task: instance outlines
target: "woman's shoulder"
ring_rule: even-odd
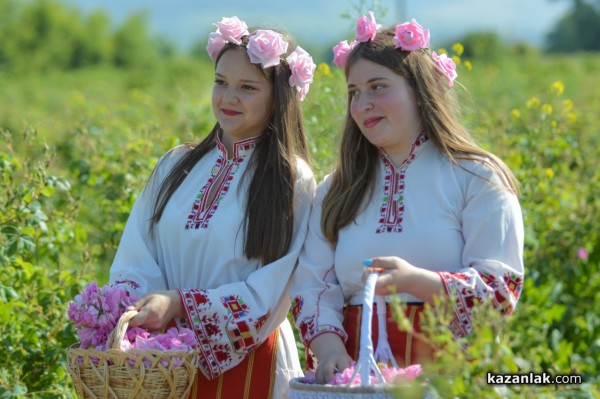
[[[154,170],[153,177],[162,180],[173,168],[193,147],[188,144],[183,144],[172,148],[162,155],[158,161]]]
[[[505,191],[511,191],[509,182],[497,160],[484,156],[478,155],[474,155],[467,159],[460,159],[455,166],[455,173],[460,176],[462,180],[469,186],[488,186]]]
[[[333,172],[324,176],[322,180],[318,183],[316,190],[316,197],[321,200],[323,199],[329,190],[331,186],[333,179],[333,177],[334,173]]]
[[[193,149],[193,145],[189,144],[182,144],[169,149],[166,153],[162,155],[158,162],[157,166],[161,169],[165,170],[169,170],[188,153]]]
[[[457,162],[458,170],[469,175],[482,175],[489,178],[493,176],[495,173],[493,166],[494,165],[492,159],[490,158],[478,155],[473,155],[466,159],[459,159]]]
[[[312,179],[314,180],[314,176],[313,171],[311,167],[308,163],[307,161],[300,157],[296,157],[296,172],[299,179],[303,180]]]

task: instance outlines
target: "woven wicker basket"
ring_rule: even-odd
[[[126,312],[121,317],[116,327],[109,337],[108,346],[114,348],[103,351],[79,348],[77,344],[67,348],[67,367],[77,394],[82,399],[179,399],[186,398],[190,391],[195,379],[197,371],[197,352],[141,350],[132,350],[124,351],[116,349],[123,338],[129,321],[136,312]]]

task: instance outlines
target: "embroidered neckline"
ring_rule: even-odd
[[[412,163],[423,147],[422,144],[428,141],[428,137],[423,130],[416,138],[406,159],[397,167],[393,163],[384,151],[380,148],[380,153],[385,173],[382,204],[380,208],[379,225],[375,233],[387,233],[402,232],[403,228],[402,225],[404,212],[405,208],[404,204],[405,176],[408,166]]]
[[[230,186],[239,167],[252,153],[261,136],[257,136],[235,142],[233,148],[233,155],[231,159],[227,159],[227,150],[217,134],[216,145],[218,156],[211,170],[211,175],[196,197],[190,213],[187,218],[185,228],[186,230],[195,229],[203,229],[207,228],[210,220],[216,211],[221,201],[229,191]],[[213,198],[209,198],[209,194],[214,192]]]
[[[233,153],[232,160],[240,156],[244,156],[248,152],[254,149],[262,135],[256,136],[241,140],[233,143]],[[216,147],[220,154],[220,156],[227,160],[227,150],[221,139],[219,134],[217,134],[216,139]]]

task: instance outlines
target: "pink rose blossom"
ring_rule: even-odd
[[[333,52],[334,56],[333,60],[334,64],[340,68],[344,68],[348,57],[350,53],[357,43],[357,41],[353,41],[349,45],[346,39],[337,45],[333,47]]]
[[[376,24],[376,23],[373,11],[369,11],[370,20],[365,16],[360,17],[357,21],[357,25],[355,35],[355,39],[360,42],[365,42],[375,39],[377,30],[381,26]]]
[[[235,16],[229,18],[225,17],[218,23],[214,25],[216,25],[218,29],[217,31],[221,34],[224,40],[238,45],[241,44],[241,38],[249,33],[246,23],[240,20]]]
[[[582,247],[581,246],[578,250],[578,257],[582,260],[587,260],[589,256],[589,255],[586,249]]]
[[[316,68],[316,65],[313,61],[312,57],[303,49],[299,45],[286,59],[290,67],[291,75],[289,79],[289,83],[291,87],[296,87],[299,93],[300,99],[302,102],[308,92],[310,84],[313,80],[314,72]]]
[[[417,23],[415,19],[411,19],[413,20],[396,26],[394,39],[396,43],[396,48],[399,48],[405,51],[414,51],[420,49],[429,47],[429,38],[430,34],[428,29],[424,30],[422,26]]]
[[[212,60],[215,61],[220,51],[225,46],[226,42],[225,38],[217,31],[209,34],[208,43],[206,48],[209,55]]]
[[[436,52],[432,52],[432,57],[438,68],[446,77],[448,81],[448,87],[452,87],[454,79],[457,77],[456,66],[455,62],[445,54],[438,55]]]
[[[422,367],[418,363],[404,368],[389,367],[386,365],[380,366],[380,370],[386,382],[379,381],[379,378],[373,373],[370,374],[369,379],[369,385],[382,384],[386,383],[391,384],[395,383],[408,382],[412,381],[422,374]],[[356,373],[352,379],[352,377],[355,371],[356,362],[351,362],[350,366],[341,372],[339,373],[335,373],[331,380],[327,383],[333,385],[349,385],[354,386],[361,385],[361,378],[360,373]],[[316,379],[311,375],[307,375],[303,381],[306,383],[316,383]]]
[[[256,64],[260,63],[265,68],[277,65],[280,63],[280,56],[286,52],[289,44],[284,40],[282,35],[276,32],[269,30],[257,30],[256,33],[251,36],[248,42],[247,51],[251,62]]]
[[[383,376],[385,380],[389,383],[393,383],[410,382],[412,381],[422,374],[422,368],[420,364],[415,364],[409,366],[405,368],[400,368],[390,367],[384,366],[381,370]]]

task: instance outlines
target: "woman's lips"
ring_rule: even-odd
[[[222,109],[222,113],[225,115],[230,116],[234,116],[239,115],[242,113],[237,111],[226,109]]]
[[[371,117],[373,118],[369,118],[364,121],[363,124],[366,128],[371,128],[377,125],[384,117]]]

